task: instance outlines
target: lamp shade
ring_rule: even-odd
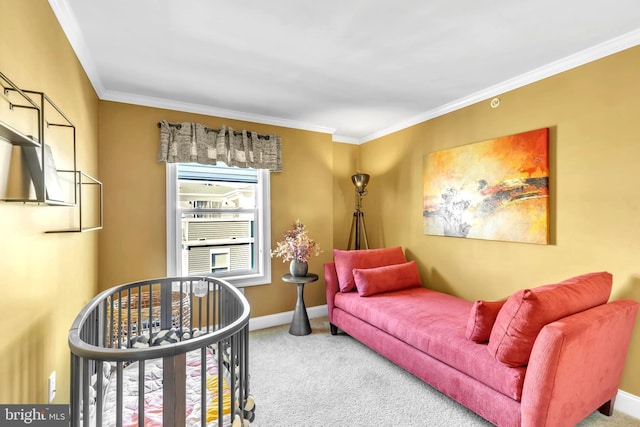
[[[363,193],[369,181],[370,175],[361,173],[356,173],[351,177],[352,181],[356,188],[356,189],[359,193]]]

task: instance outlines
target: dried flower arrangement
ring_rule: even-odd
[[[276,249],[270,252],[272,257],[281,257],[283,262],[295,260],[306,263],[309,261],[310,257],[319,255],[321,251],[319,245],[308,236],[308,232],[305,225],[299,219],[293,224],[293,229],[283,232],[284,240],[277,243]]]

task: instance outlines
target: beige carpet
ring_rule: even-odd
[[[330,336],[327,318],[312,319],[313,334],[300,337],[288,334],[288,325],[250,332],[250,352],[251,392],[256,401],[256,416],[252,427],[405,427],[409,426],[442,427],[491,426],[491,424],[345,334]],[[578,427],[639,427],[640,421],[618,412],[610,418],[596,412],[581,422]]]

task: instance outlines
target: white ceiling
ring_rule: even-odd
[[[110,100],[331,133],[335,141],[361,143],[488,98],[635,45],[640,44],[640,3],[636,0],[395,0],[319,0],[48,0],[100,98]]]

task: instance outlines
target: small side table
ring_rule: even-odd
[[[282,278],[283,281],[290,283],[297,284],[297,300],[293,317],[289,332],[290,334],[298,336],[306,335],[311,333],[311,328],[304,301],[304,284],[318,281],[318,275],[316,274],[309,273],[305,276],[294,276],[290,274],[285,274]]]

